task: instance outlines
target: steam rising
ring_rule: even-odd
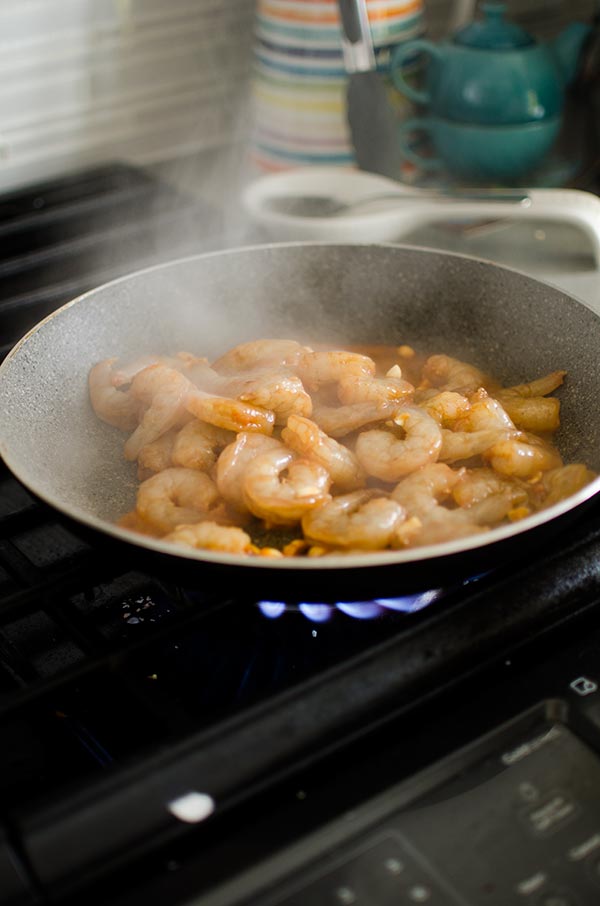
[[[254,3],[249,0],[174,0],[167,13],[161,3],[132,4],[125,0],[116,4],[108,20],[99,9],[94,26],[103,32],[100,49],[87,61],[94,118],[103,111],[104,125],[98,134],[81,130],[82,149],[75,165],[70,160],[68,170],[117,166],[124,171],[105,198],[89,199],[86,234],[77,238],[80,245],[85,242],[85,269],[93,286],[157,263],[253,242],[246,216],[240,206],[240,191],[253,174],[250,156],[253,123],[252,86]],[[48,160],[46,170],[57,164]]]

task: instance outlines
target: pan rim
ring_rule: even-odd
[[[545,509],[512,523],[464,538],[411,548],[370,552],[335,554],[312,558],[247,556],[203,549],[197,550],[174,545],[121,527],[93,515],[79,507],[68,505],[51,493],[39,489],[19,463],[12,459],[10,448],[2,437],[2,426],[0,422],[0,454],[6,466],[28,491],[57,511],[83,526],[132,545],[179,559],[254,569],[283,571],[322,572],[419,563],[460,555],[514,538],[566,514],[600,493],[600,474],[576,493]],[[65,303],[35,324],[17,341],[0,365],[0,380],[24,345],[48,323],[78,304],[121,283],[134,281],[137,277],[195,261],[261,250],[302,247],[336,247],[389,248],[456,259],[464,259],[505,272],[511,272],[539,284],[545,285],[600,317],[590,304],[563,289],[520,270],[476,256],[404,243],[326,240],[296,240],[285,242],[256,243],[189,255],[165,261],[122,275],[88,290]]]

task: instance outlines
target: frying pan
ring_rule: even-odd
[[[17,344],[0,368],[0,452],[13,473],[29,490],[59,511],[82,531],[126,553],[132,565],[170,573],[183,583],[228,589],[275,600],[346,600],[399,595],[458,581],[504,564],[539,547],[582,512],[600,490],[600,477],[571,497],[514,524],[450,542],[392,552],[338,555],[322,558],[250,558],[218,552],[185,550],[116,526],[113,520],[133,506],[137,482],[135,465],[123,460],[123,433],[96,419],[88,400],[87,375],[94,362],[113,356],[126,359],[149,353],[171,353],[183,349],[212,358],[239,342],[262,337],[291,337],[304,342],[407,343],[425,351],[447,353],[480,366],[511,386],[559,368],[569,373],[560,391],[562,424],[556,439],[566,462],[582,462],[600,472],[600,368],[600,318],[583,303],[522,273],[468,256],[391,244],[338,244],[325,242],[261,245],[196,256],[143,270],[88,292],[46,318]]]

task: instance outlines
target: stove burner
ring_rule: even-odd
[[[417,594],[409,595],[392,598],[379,598],[367,601],[307,603],[290,604],[283,602],[262,600],[258,602],[258,607],[262,614],[270,619],[277,619],[287,612],[293,611],[302,613],[309,621],[316,623],[325,623],[338,613],[342,613],[357,620],[371,620],[385,617],[390,611],[406,613],[413,613],[421,610],[444,595],[445,591],[441,589],[433,589]]]

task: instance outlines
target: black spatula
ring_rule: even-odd
[[[385,84],[381,76],[376,70],[376,58],[368,18],[366,0],[338,0],[342,24],[344,64],[348,75],[347,98],[347,115],[356,161],[360,169],[399,179],[401,157],[397,135],[398,125],[395,112],[389,100]]]

